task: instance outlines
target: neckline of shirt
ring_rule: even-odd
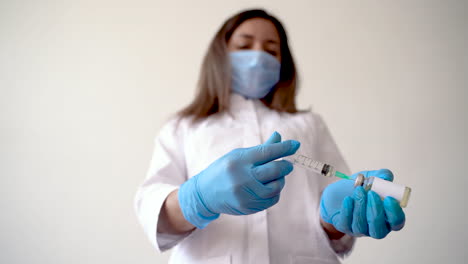
[[[252,107],[256,109],[263,109],[268,108],[258,99],[254,99],[246,98],[243,96],[235,93],[231,93],[230,98],[230,103],[229,110],[236,112],[246,111],[250,111],[251,109],[250,108]],[[250,105],[251,107],[248,106]]]

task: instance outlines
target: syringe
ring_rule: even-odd
[[[336,171],[334,167],[328,164],[323,163],[312,159],[303,155],[297,154],[298,155],[289,156],[283,158],[289,161],[295,165],[298,165],[304,168],[309,169],[317,173],[327,177],[331,177],[335,176],[340,178],[352,180],[352,178],[343,173]]]
[[[384,180],[374,176],[366,178],[363,174],[358,174],[355,179],[343,173],[336,171],[334,167],[330,165],[312,159],[303,155],[298,154],[292,156],[284,157],[284,159],[289,161],[295,165],[311,170],[319,174],[327,177],[331,177],[335,176],[341,178],[355,181],[354,187],[361,186],[367,191],[370,190],[374,191],[381,196],[382,199],[388,196],[390,196],[396,199],[400,202],[401,207],[406,207],[411,193],[411,188],[393,183],[393,182]]]

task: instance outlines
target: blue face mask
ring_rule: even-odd
[[[280,74],[281,64],[274,56],[262,51],[247,50],[245,51],[241,51],[229,52],[232,72],[231,73],[232,77],[231,89],[235,92],[249,98],[259,99],[265,97],[274,87],[280,79]]]

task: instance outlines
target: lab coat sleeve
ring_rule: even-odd
[[[183,146],[184,134],[184,126],[183,121],[171,120],[161,130],[155,141],[154,151],[146,178],[136,193],[134,204],[135,209],[138,219],[150,241],[159,253],[171,248],[189,234],[175,235],[165,234],[157,232],[157,227],[160,222],[159,216],[164,202],[168,195],[179,187],[186,179],[186,170]]]
[[[316,126],[320,160],[335,167],[335,169],[339,171],[349,175],[350,171],[331,134],[328,128],[322,118],[318,115],[314,114],[315,118],[314,119]],[[350,253],[355,242],[355,238],[346,234],[345,236],[338,240],[329,240],[330,245],[337,255],[342,258]],[[339,179],[335,177],[331,178],[327,178],[323,178],[322,192],[325,187]],[[320,213],[317,214],[320,216]]]

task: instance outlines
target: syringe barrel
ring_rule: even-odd
[[[291,162],[295,165],[298,165],[304,168],[309,169],[317,173],[328,177],[335,176],[335,172],[336,172],[333,166],[314,160],[303,155],[297,154],[296,155],[285,157],[285,159]]]

